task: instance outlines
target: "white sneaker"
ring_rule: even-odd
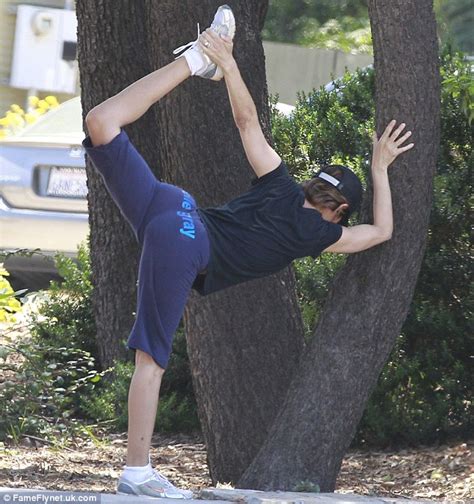
[[[223,73],[220,67],[213,63],[210,59],[202,50],[198,42],[200,34],[198,23],[198,38],[194,41],[179,47],[173,51],[173,54],[183,53],[178,57],[184,57],[188,63],[192,75],[196,75],[200,77],[217,81],[223,79]],[[210,27],[215,33],[233,38],[235,34],[235,18],[231,9],[228,5],[221,5],[217,10],[212,23]]]
[[[193,496],[193,492],[189,490],[180,489],[176,487],[166,478],[155,470],[153,469],[150,477],[144,481],[138,484],[133,482],[122,476],[119,480],[116,493],[123,495],[141,495],[153,498],[191,499]]]

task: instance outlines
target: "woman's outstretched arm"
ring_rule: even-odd
[[[370,248],[391,238],[393,229],[393,218],[391,194],[387,170],[391,163],[400,155],[413,147],[414,143],[404,144],[411,135],[411,131],[403,132],[406,126],[403,122],[395,129],[396,121],[392,120],[386,128],[380,139],[374,138],[374,147],[372,161],[373,201],[373,224],[365,224],[353,226],[348,228],[344,227],[341,237],[338,241],[325,250],[325,252],[348,253],[358,252]]]
[[[89,135],[94,146],[108,143],[120,132],[120,128],[137,120],[155,103],[191,75],[188,65],[183,57],[151,73],[127,87],[122,91],[93,108],[86,116],[86,122]]]
[[[255,105],[246,85],[242,78],[236,62],[232,54],[233,44],[230,38],[220,36],[208,29],[201,36],[201,46],[204,52],[222,69],[232,109],[234,120],[239,131],[245,152],[251,166],[258,177],[262,176],[278,167],[281,162],[281,158],[268,143],[261,129]]]

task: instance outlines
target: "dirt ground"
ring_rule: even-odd
[[[371,451],[352,451],[345,457],[337,484],[337,491],[343,493],[351,492],[363,495],[415,498],[451,503],[461,503],[474,502],[474,462],[473,453],[474,443],[462,443],[443,446],[393,452]],[[75,441],[70,449],[49,446],[30,438],[24,438],[19,446],[0,446],[0,486],[24,488],[104,492],[114,492],[116,483],[125,461],[126,435],[110,434],[102,438]],[[153,465],[178,486],[195,490],[212,485],[207,468],[205,446],[199,436],[180,435],[166,436],[156,435],[153,439],[151,455]]]
[[[351,492],[363,495],[425,499],[448,503],[461,503],[474,502],[474,442],[463,443],[459,442],[443,446],[409,449],[395,452],[381,451],[351,451],[345,456],[337,484],[337,491],[343,493]],[[74,439],[68,447],[51,446],[43,441],[29,437],[22,437],[21,443],[14,445],[0,444],[0,487],[27,488],[77,491],[114,492],[117,480],[125,462],[126,434],[110,434],[104,430],[83,438]],[[170,436],[154,435],[151,454],[153,465],[176,485],[195,490],[212,486],[207,467],[205,446],[200,436],[180,435]],[[0,344],[18,337],[27,337],[27,329],[21,323],[6,331],[6,324],[0,324]],[[4,373],[0,378],[0,383],[7,378]],[[10,355],[14,360],[18,356]]]

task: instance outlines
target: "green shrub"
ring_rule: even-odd
[[[164,374],[161,388],[156,427],[158,431],[179,432],[192,432],[200,429],[200,425],[197,413],[197,408],[192,384],[190,367],[186,344],[186,339],[183,325],[181,324],[174,337],[173,344],[173,350],[171,355],[166,373]]]
[[[473,359],[474,343],[472,321],[472,296],[470,284],[469,247],[469,214],[472,202],[470,170],[473,164],[471,117],[474,100],[471,66],[458,55],[446,53],[443,57],[442,74],[441,141],[438,168],[435,179],[434,198],[426,253],[411,308],[400,337],[375,391],[361,426],[360,439],[385,444],[398,441],[428,443],[442,440],[451,435],[472,436],[474,426],[472,377],[474,373]]]
[[[163,378],[155,427],[159,432],[190,432],[200,430],[199,421],[197,417],[196,406],[191,381],[184,331],[181,327],[175,335],[173,343],[173,352],[166,372]],[[110,380],[105,383],[102,389],[93,396],[85,396],[83,400],[82,409],[88,412],[90,417],[99,421],[115,420],[114,427],[118,430],[126,430],[128,423],[128,391],[130,382],[134,369],[134,364],[127,362],[118,362],[115,366]]]
[[[0,420],[0,438],[18,439],[22,434],[39,435],[46,438],[57,438],[75,431],[77,426],[76,418],[88,419],[87,412],[81,409],[82,398],[95,393],[107,371],[100,370],[95,342],[95,327],[91,307],[90,263],[86,246],[82,245],[78,252],[78,263],[61,255],[55,256],[56,265],[64,280],[61,285],[52,281],[51,287],[42,298],[37,314],[32,317],[30,328],[31,337],[24,340],[16,340],[10,343],[5,342],[0,348],[0,369],[12,377],[2,383],[0,389],[0,402],[3,408]],[[15,365],[7,358],[16,352],[20,357],[21,363]]]
[[[47,291],[47,295],[37,315],[33,316],[31,328],[31,333],[35,341],[49,344],[54,347],[64,347],[78,348],[91,354],[99,367],[99,358],[96,340],[96,330],[92,307],[92,291],[90,259],[87,244],[83,243],[78,247],[77,262],[61,254],[55,255],[55,266],[63,279],[61,283],[52,281]],[[44,358],[48,361],[49,355],[45,354]]]
[[[97,422],[114,420],[114,424],[113,428],[118,431],[123,431],[127,429],[128,415],[127,403],[128,399],[128,389],[134,368],[134,364],[130,362],[117,362],[113,369],[109,378],[100,391],[91,396],[83,396],[81,399],[81,409],[88,412],[89,417]]]
[[[327,295],[328,286],[336,271],[342,266],[345,261],[345,257],[340,254],[323,254],[315,260],[311,258],[305,258],[300,260],[295,263],[295,271],[297,279],[297,285],[299,304],[302,314],[305,333],[305,340],[309,341],[313,335],[315,326],[320,314]]]
[[[77,348],[57,347],[40,342],[22,341],[9,345],[1,345],[0,368],[3,373],[10,372],[11,378],[4,381],[0,387],[0,402],[2,406],[2,414],[0,418],[0,440],[8,439],[17,441],[22,434],[38,435],[44,438],[60,438],[76,431],[77,423],[73,418],[78,415],[80,399],[84,395],[93,394],[97,384],[103,375],[96,370],[95,361],[90,353]],[[13,353],[20,354],[25,360],[18,367],[7,363],[7,357]],[[48,355],[48,360],[43,356]]]
[[[427,248],[410,313],[367,407],[356,438],[356,444],[424,443],[443,440],[448,436],[470,436],[473,431],[472,383],[474,342],[469,322],[472,318],[472,298],[470,292],[469,245],[470,168],[473,164],[472,143],[473,85],[471,65],[463,57],[448,50],[442,56],[441,144],[437,174],[434,183],[434,198]],[[322,89],[300,97],[292,117],[283,117],[273,108],[273,131],[277,149],[287,161],[293,174],[298,178],[306,178],[315,166],[335,162],[348,162],[363,178],[368,172],[371,147],[370,133],[373,129],[374,105],[374,71],[369,68],[345,76],[336,82],[333,91]],[[306,259],[295,262],[299,300],[309,338],[326,297],[328,283],[344,260],[327,255],[315,261]]]
[[[12,379],[4,381],[0,387],[0,402],[5,405],[0,421],[0,439],[18,440],[23,433],[57,440],[73,433],[81,433],[81,422],[108,422],[110,428],[119,431],[127,430],[128,410],[127,405],[129,384],[135,365],[129,362],[119,362],[112,368],[104,371],[100,368],[95,337],[96,332],[92,309],[92,292],[90,262],[87,244],[79,246],[77,262],[58,254],[55,258],[56,267],[64,280],[60,283],[52,281],[50,288],[45,292],[37,314],[32,317],[30,329],[32,339],[0,346],[0,369],[14,374]],[[161,431],[178,432],[198,430],[199,426],[190,375],[184,332],[180,327],[173,342],[173,354],[163,380],[157,418],[156,428]],[[8,363],[7,358],[12,353],[20,354],[23,359],[21,364],[16,366]]]

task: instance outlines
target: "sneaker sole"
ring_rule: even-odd
[[[224,33],[232,39],[235,35],[236,27],[235,18],[232,9],[227,5],[222,5],[217,10],[210,27],[215,33],[219,34]],[[185,57],[187,50],[194,50],[199,51],[204,58],[207,64],[205,71],[201,74],[197,72],[193,75],[210,80],[218,81],[222,79],[224,75],[220,67],[213,63],[210,59],[197,44],[198,40],[197,38],[196,41],[181,46],[173,51],[173,54],[183,53],[175,59]],[[222,22],[215,22],[216,19],[222,18]],[[199,35],[199,23],[198,25],[198,37]],[[220,29],[221,27],[226,29]]]
[[[220,11],[227,11],[229,19],[227,22],[229,23],[229,30],[226,35],[232,39],[234,38],[236,29],[235,17],[232,10],[229,6],[225,4],[219,7],[215,15],[214,19],[219,15]],[[203,75],[201,77],[216,81],[221,80],[224,76],[221,68],[214,64],[214,68],[211,69]],[[219,34],[220,34],[220,30],[212,30]],[[211,29],[213,29],[214,20],[211,24]],[[223,13],[224,20],[227,14]]]
[[[116,491],[115,494],[117,495],[121,495],[133,497],[137,497],[154,500],[159,499],[164,499],[185,500],[189,500],[193,498],[193,496],[192,496],[188,498],[183,496],[183,497],[158,496],[156,497],[151,496],[144,494],[134,494],[136,493],[131,494],[129,493]]]

